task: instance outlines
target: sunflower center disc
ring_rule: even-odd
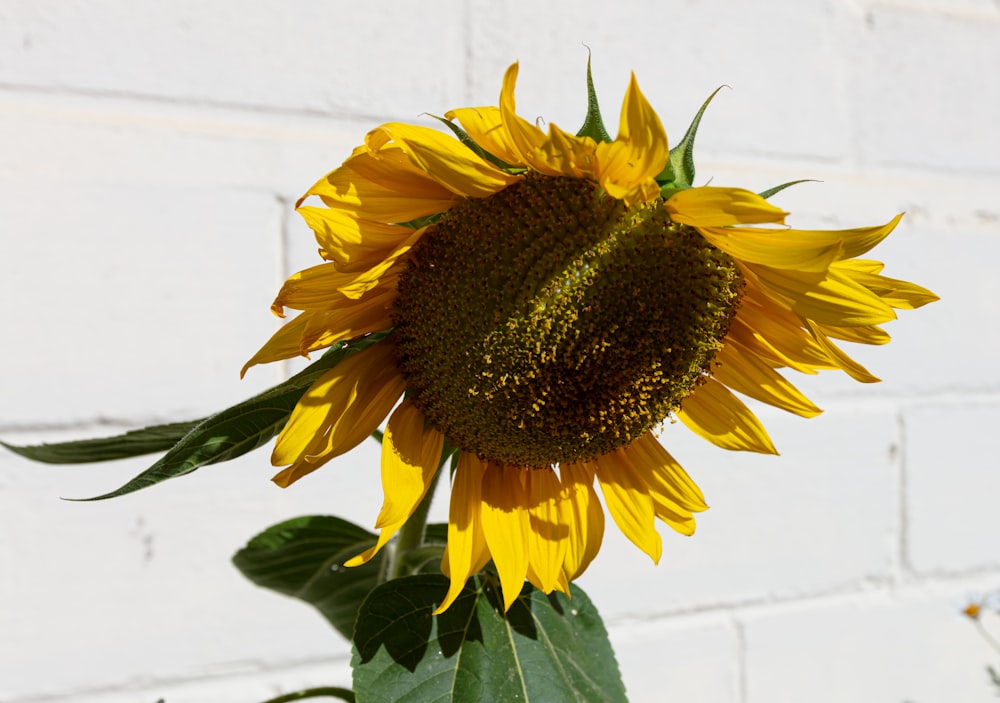
[[[591,458],[628,444],[667,417],[702,380],[738,306],[743,284],[734,262],[691,229],[671,223],[659,202],[628,208],[585,179],[531,175],[491,197],[464,201],[446,214],[420,239],[400,280],[393,315],[399,367],[407,380],[411,397],[429,421],[455,445],[480,457],[523,466],[541,466]]]

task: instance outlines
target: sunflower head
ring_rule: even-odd
[[[883,276],[881,262],[860,258],[893,230],[900,217],[884,225],[835,232],[784,228],[785,213],[761,196],[739,188],[694,187],[693,144],[704,106],[683,139],[671,151],[659,119],[631,77],[614,140],[606,133],[588,69],[588,113],[582,130],[572,135],[551,124],[546,131],[517,115],[514,97],[517,64],[504,77],[498,106],[452,109],[442,120],[453,133],[393,122],[374,129],[342,166],[318,181],[298,203],[327,260],[288,279],[272,310],[301,310],[247,364],[274,361],[391,330],[389,336],[333,367],[304,394],[275,445],[276,483],[287,485],[358,444],[389,417],[383,440],[382,475],[385,494],[378,543],[350,563],[362,563],[376,554],[410,517],[433,483],[444,447],[457,447],[447,545],[442,567],[452,583],[441,609],[451,604],[468,578],[493,559],[508,608],[526,579],[545,592],[566,589],[597,554],[605,522],[595,482],[614,521],[635,544],[657,561],[661,548],[655,518],[684,534],[694,533],[694,513],[707,508],[698,488],[651,434],[669,416],[723,449],[774,452],[768,433],[736,393],[806,417],[820,413],[781,373],[841,370],[863,382],[878,380],[845,353],[834,340],[877,345],[889,340],[880,325],[937,297],[917,285]]]

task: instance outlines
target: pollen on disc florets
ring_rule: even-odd
[[[744,285],[734,262],[691,229],[671,222],[658,201],[628,208],[588,180],[532,174],[488,198],[467,200],[444,215],[415,245],[407,270],[400,276],[393,316],[399,368],[407,380],[411,398],[430,422],[456,446],[485,458],[525,466],[540,466],[592,458],[630,443],[667,417],[704,378],[738,305]]]

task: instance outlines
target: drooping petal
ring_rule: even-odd
[[[704,227],[722,227],[738,225],[776,223],[781,225],[788,214],[753,192],[738,188],[704,186],[680,190],[664,202],[664,208],[674,222],[699,228]]]
[[[746,406],[720,383],[707,377],[691,395],[684,400],[676,415],[689,429],[712,443],[725,449],[778,454],[761,422]]]
[[[463,197],[483,198],[493,194],[517,181],[521,177],[505,173],[488,162],[481,159],[459,141],[435,129],[401,123],[388,123],[368,133],[366,143],[375,156],[387,144],[392,142],[404,151],[415,166],[453,193]]]
[[[569,530],[563,568],[563,573],[567,582],[573,580],[583,573],[598,553],[603,540],[604,526],[604,512],[593,486],[596,467],[590,462],[561,464],[559,469],[563,491],[563,503],[569,510],[568,524]]]
[[[657,564],[662,554],[662,541],[655,527],[655,512],[653,500],[649,494],[648,488],[634,470],[623,450],[616,450],[597,457],[594,461],[597,467],[596,477],[601,487],[609,512],[623,534]]]
[[[526,509],[527,499],[521,477],[521,472],[529,469],[491,462],[487,466],[483,475],[480,518],[486,543],[497,570],[503,593],[505,611],[509,609],[522,590],[527,573],[529,556],[528,549],[529,515]]]
[[[524,470],[524,482],[528,508],[529,526],[528,533],[528,579],[545,594],[567,585],[562,577],[562,571],[569,539],[569,530],[567,510],[559,477],[551,467]]]
[[[760,401],[803,417],[813,417],[823,412],[763,359],[735,338],[728,338],[724,347],[716,354],[715,361],[719,364],[712,370],[713,377],[731,389]]]
[[[625,201],[626,205],[648,201],[660,193],[654,179],[663,169],[669,157],[667,136],[658,116],[641,91],[633,73],[623,102],[617,138],[613,142],[596,144],[596,153],[598,169],[596,174],[599,184],[613,197]]]
[[[381,530],[376,545],[346,562],[345,566],[356,566],[367,562],[393,537],[409,518],[424,497],[438,468],[444,441],[444,436],[425,422],[423,414],[407,399],[400,404],[390,417],[382,441],[381,474],[384,502],[375,525]]]
[[[480,518],[481,510],[483,477],[486,465],[470,452],[462,451],[459,456],[452,483],[448,525],[448,539],[441,571],[450,578],[450,587],[441,604],[434,614],[441,614],[451,605],[461,592],[468,579],[482,569],[489,560],[489,552],[484,536]]]
[[[364,351],[349,356],[319,378],[302,396],[277,440],[272,455],[272,463],[276,466],[288,466],[271,479],[280,486],[285,487],[318,468],[331,459],[351,449],[369,436],[385,418],[405,388],[405,381],[393,363],[393,348],[387,339]]]

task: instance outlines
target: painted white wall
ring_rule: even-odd
[[[583,117],[585,44],[593,50],[595,79],[612,124],[631,69],[676,141],[709,91],[727,83],[703,123],[698,146],[700,178],[757,189],[795,178],[822,179],[786,192],[778,200],[801,226],[842,227],[875,224],[907,210],[902,226],[876,253],[889,262],[888,274],[930,286],[943,301],[889,325],[894,344],[856,353],[885,382],[864,387],[837,376],[803,379],[802,386],[827,412],[810,422],[762,410],[782,458],[726,454],[671,426],[662,439],[702,485],[712,507],[691,539],[665,533],[664,558],[656,568],[611,528],[600,558],[580,581],[606,617],[633,701],[690,700],[732,703],[995,700],[983,668],[995,656],[958,611],[967,598],[1000,587],[1000,481],[993,434],[1000,423],[1000,325],[996,324],[1000,251],[1000,2],[993,0],[762,0],[485,1],[428,0],[418,3],[322,1],[7,0],[0,7],[0,438],[14,443],[106,434],[156,421],[191,419],[243,398],[278,380],[281,369],[257,368],[241,383],[237,370],[277,325],[267,308],[284,275],[317,262],[314,242],[290,205],[319,176],[339,164],[368,128],[390,119],[428,122],[420,113],[495,102],[504,67],[520,59],[519,110],[574,129]],[[349,684],[349,648],[307,606],[252,587],[227,562],[252,534],[279,520],[320,511],[371,525],[381,501],[375,446],[365,446],[284,492],[271,484],[266,451],[118,500],[95,504],[60,501],[108,491],[146,466],[142,460],[95,466],[48,467],[0,452],[0,701],[106,703],[252,702],[308,685]]]

